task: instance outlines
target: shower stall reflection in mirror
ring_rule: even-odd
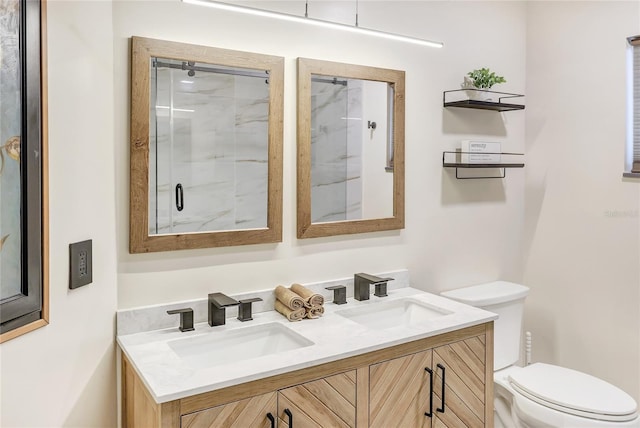
[[[318,76],[311,77],[311,182],[311,221],[315,223],[388,217],[392,216],[393,173],[393,138],[388,133],[393,129],[392,118],[393,87],[385,83],[359,79]]]
[[[267,224],[268,129],[269,103],[269,74],[263,71],[183,61],[164,58],[153,58],[150,65],[150,152],[149,235],[257,228],[265,228]]]

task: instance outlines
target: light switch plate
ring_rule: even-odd
[[[92,283],[92,239],[80,242],[69,244],[69,254],[70,258],[69,267],[69,288],[74,289]]]

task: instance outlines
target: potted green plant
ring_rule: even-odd
[[[506,83],[506,79],[502,76],[498,76],[488,68],[479,68],[481,69],[476,69],[468,73],[464,78],[464,82],[462,86],[463,89],[467,89],[467,93],[470,99],[479,100],[491,100],[491,93],[483,92],[492,88],[495,84]]]

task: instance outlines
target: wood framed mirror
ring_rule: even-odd
[[[300,58],[298,63],[297,194],[297,238],[309,238],[399,229],[404,228],[404,121],[405,75],[403,71]]]
[[[130,253],[137,253],[280,242],[282,238],[282,146],[284,59],[279,57],[137,37],[132,37],[131,79],[130,214]]]

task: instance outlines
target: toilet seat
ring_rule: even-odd
[[[509,384],[516,392],[533,401],[543,406],[569,414],[586,418],[611,422],[624,422],[634,420],[637,416],[637,406],[632,397],[618,388],[602,380],[584,373],[562,367],[540,363],[536,363],[509,374]]]

